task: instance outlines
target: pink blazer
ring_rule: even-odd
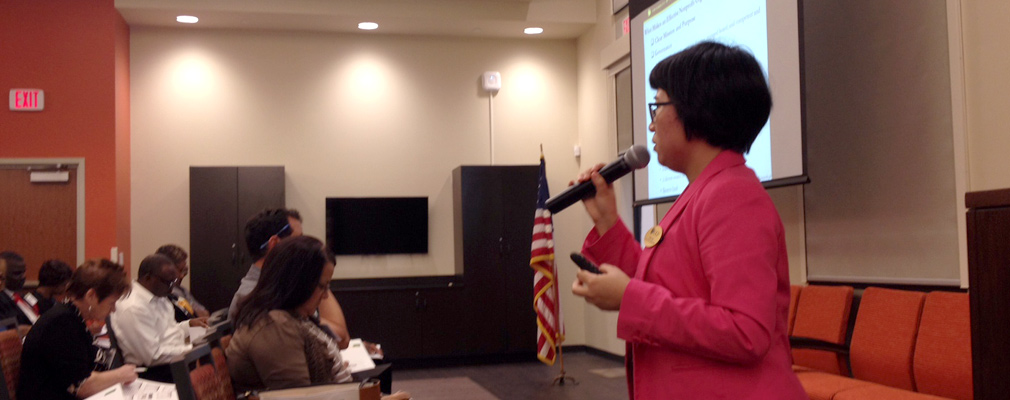
[[[630,360],[629,391],[632,399],[808,399],[792,369],[787,330],[787,315],[790,296],[787,257],[782,224],[771,199],[739,153],[724,150],[705,169],[676,202],[660,223],[664,233],[658,245],[643,250],[623,224],[619,223],[601,237],[593,229],[584,243],[583,252],[594,261],[618,266],[633,277],[623,297],[618,319],[618,337],[626,341]]]

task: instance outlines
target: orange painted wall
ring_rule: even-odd
[[[45,90],[45,111],[32,113],[9,111],[7,106],[0,109],[0,158],[85,158],[85,257],[109,257],[111,247],[119,246],[129,261],[129,54],[129,29],[114,7],[114,0],[5,0],[0,3],[0,90],[4,99],[11,88],[37,88]]]

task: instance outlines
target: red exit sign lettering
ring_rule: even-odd
[[[40,89],[26,89],[21,88],[17,89],[11,89],[9,96],[9,109],[13,111],[40,111],[44,109],[44,91]]]

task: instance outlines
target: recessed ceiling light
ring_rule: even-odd
[[[378,24],[373,22],[362,22],[358,24],[358,28],[364,30],[374,30],[378,28]]]
[[[184,23],[197,23],[199,20],[196,16],[182,15],[176,17],[177,22]]]
[[[539,27],[529,27],[524,29],[524,33],[529,35],[533,35],[540,34],[544,31],[543,28]]]

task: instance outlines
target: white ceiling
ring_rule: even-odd
[[[531,37],[522,33],[524,28],[534,26],[545,28],[543,33],[534,37],[555,39],[564,38],[577,38],[596,22],[596,0],[115,0],[115,6],[131,27],[144,26],[169,27],[188,29],[212,28],[217,29],[293,30],[335,32],[367,32],[356,29],[359,22],[377,22],[380,29],[368,33],[375,34],[439,35],[479,37]],[[180,24],[175,21],[176,15],[195,15],[201,20],[196,24]]]

